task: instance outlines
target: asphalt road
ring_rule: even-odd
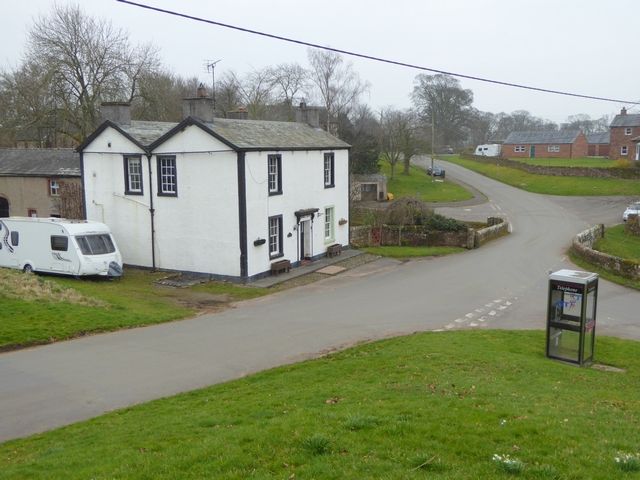
[[[270,367],[296,361],[360,341],[426,330],[448,331],[463,328],[544,328],[548,271],[571,266],[564,255],[573,235],[593,223],[617,223],[628,198],[565,198],[537,195],[514,189],[451,164],[446,164],[447,175],[475,186],[489,198],[487,204],[442,208],[442,212],[456,217],[481,219],[493,215],[503,216],[513,224],[513,233],[476,250],[448,257],[405,262],[383,259],[307,286],[240,304],[225,312],[172,323],[94,336],[0,355],[0,441],[24,436],[99,415],[107,411],[232,379]],[[602,281],[600,290],[597,333],[640,339],[637,292]]]

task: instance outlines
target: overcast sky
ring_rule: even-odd
[[[298,0],[138,0],[138,2],[251,29],[437,69],[557,90],[640,102],[640,61],[637,57],[640,0],[394,0],[325,0],[313,2]],[[160,47],[161,58],[167,67],[184,76],[196,76],[210,84],[211,78],[204,67],[206,60],[221,60],[216,69],[216,77],[231,69],[239,73],[285,62],[296,62],[307,66],[307,52],[305,47],[160,14],[110,0],[82,0],[81,7],[90,15],[110,19],[115,25],[128,31],[134,43],[152,42]],[[473,90],[475,108],[496,113],[525,109],[535,115],[558,122],[564,121],[568,115],[586,113],[593,117],[618,113],[623,104],[571,98],[526,91],[461,79],[462,86]],[[26,36],[34,17],[48,14],[54,2],[50,0],[3,1],[0,23],[0,68],[7,70],[17,66],[24,51]],[[375,109],[390,105],[402,108],[410,106],[410,94],[418,71],[354,58],[354,69],[372,85],[366,102]],[[632,111],[640,113],[637,105]]]

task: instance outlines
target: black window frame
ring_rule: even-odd
[[[125,195],[144,195],[143,167],[141,155],[123,155],[124,179]],[[140,190],[131,190],[131,173],[129,169],[129,163],[132,158],[138,161],[140,166]]]
[[[333,152],[328,152],[324,153],[323,162],[323,176],[324,188],[335,188],[335,156]],[[327,183],[327,179],[326,170],[327,160],[329,160],[330,170],[330,181],[331,182]]]
[[[177,197],[178,195],[177,165],[177,159],[175,155],[158,155],[157,158],[157,196],[170,197]],[[173,171],[174,187],[175,187],[173,191],[164,191],[162,186],[163,182],[162,163],[163,160],[171,160],[173,163]]]
[[[269,196],[282,195],[282,154],[269,154],[267,157],[267,182],[268,192]],[[276,176],[276,189],[272,191],[271,184],[271,174],[270,168],[271,160],[275,160],[277,169]]]
[[[64,252],[68,251],[69,243],[69,238],[68,236],[56,235],[52,235],[51,234],[50,239],[51,250],[56,251],[64,251]],[[65,240],[64,241],[64,248],[60,245],[55,242],[62,239]]]
[[[280,258],[284,256],[283,241],[283,215],[276,215],[268,217],[268,236],[268,247],[269,255],[270,259]],[[272,220],[278,221],[278,252],[271,252],[271,224]]]

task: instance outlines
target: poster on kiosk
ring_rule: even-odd
[[[594,273],[570,270],[560,270],[549,274],[548,314],[547,319],[547,338],[546,353],[548,357],[580,365],[589,364],[593,361],[595,338],[598,280],[598,275]]]

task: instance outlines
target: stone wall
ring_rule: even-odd
[[[638,215],[629,215],[627,221],[625,225],[625,231],[631,235],[640,236],[640,221]]]
[[[640,280],[640,264],[633,261],[624,259],[601,252],[597,251],[592,248],[596,240],[604,236],[604,225],[597,225],[577,234],[574,238],[572,245],[573,251],[585,260],[606,270],[618,275],[635,280]]]
[[[509,230],[509,223],[498,217],[490,217],[488,221],[489,227],[477,230],[470,228],[465,231],[456,232],[438,231],[430,230],[426,227],[409,225],[404,226],[390,225],[384,225],[380,227],[362,226],[351,227],[351,244],[356,247],[373,246],[451,246],[469,249],[478,248],[491,240],[507,234]]]
[[[489,217],[487,220],[488,227],[474,231],[474,248],[478,248],[491,240],[495,239],[508,234],[509,232],[510,224],[499,217]]]
[[[566,167],[556,167],[532,165],[526,163],[499,157],[489,157],[464,154],[461,157],[479,162],[513,168],[525,171],[533,174],[555,176],[578,177],[614,178],[631,179],[640,179],[640,168],[608,168]]]

